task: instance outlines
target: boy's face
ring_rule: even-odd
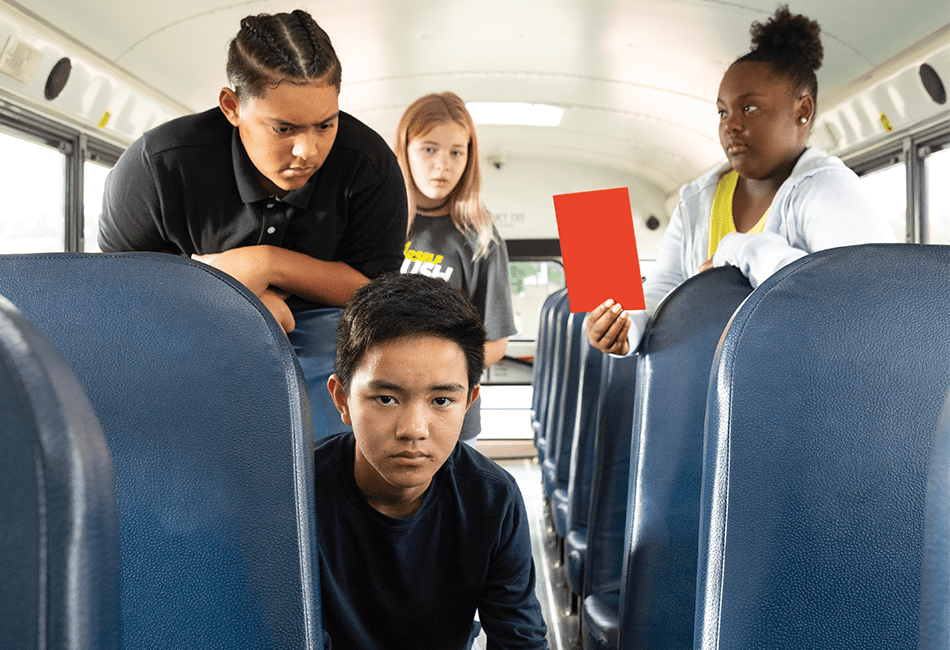
[[[344,423],[353,427],[356,443],[354,472],[357,483],[371,505],[385,514],[397,517],[409,516],[418,508],[433,476],[449,457],[458,441],[465,413],[477,393],[477,385],[469,398],[466,359],[463,350],[455,343],[439,337],[422,335],[394,339],[375,345],[366,352],[351,379],[349,392],[345,394],[335,374],[329,379],[328,386]]]
[[[223,88],[219,98],[221,109],[232,125],[238,128],[243,145],[251,161],[259,172],[262,185],[269,191],[279,195],[302,187],[320,169],[330,153],[338,131],[339,117],[338,90],[334,86],[318,82],[305,85],[282,83],[275,88],[268,88],[262,97],[247,97],[240,101],[232,89]]]

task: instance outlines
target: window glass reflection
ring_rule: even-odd
[[[62,252],[65,248],[65,155],[55,149],[4,133],[0,133],[0,192],[0,253]]]
[[[541,307],[545,299],[551,294],[565,287],[564,270],[560,263],[552,261],[522,262],[509,262],[509,275],[515,321],[519,332],[510,338],[511,341],[520,340],[532,341],[537,339]]]
[[[927,192],[927,209],[928,221],[926,242],[933,244],[950,244],[950,186],[947,181],[950,177],[950,149],[945,149],[934,153],[925,158],[925,168]]]
[[[894,233],[896,242],[902,243],[907,242],[907,228],[906,169],[905,164],[901,163],[887,168],[864,175],[860,178],[863,188],[871,203],[887,220]]]
[[[111,168],[92,161],[85,161],[84,166],[84,252],[101,252],[97,242],[98,230],[98,223],[102,205],[102,198],[105,180]]]

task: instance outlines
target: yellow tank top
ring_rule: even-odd
[[[718,182],[711,210],[711,216],[709,246],[709,258],[713,257],[722,239],[728,234],[736,232],[732,209],[733,198],[739,175],[734,171],[730,171],[721,178]],[[769,210],[765,211],[762,218],[747,232],[757,234],[762,232]]]

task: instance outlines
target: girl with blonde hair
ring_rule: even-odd
[[[509,285],[507,252],[495,226],[491,215],[481,202],[480,193],[481,178],[475,125],[462,99],[450,92],[425,95],[412,103],[402,116],[396,133],[395,150],[406,184],[409,206],[407,239],[401,271],[405,273],[419,273],[442,279],[466,294],[482,315],[486,332],[485,367],[503,359],[509,336],[516,333]],[[472,445],[480,430],[479,401],[469,409],[460,438]]]

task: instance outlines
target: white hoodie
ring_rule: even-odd
[[[810,253],[829,248],[868,243],[886,243],[895,241],[893,233],[884,219],[873,207],[862,191],[858,177],[838,158],[809,147],[800,157],[788,178],[782,184],[774,197],[761,234],[731,233],[722,239],[713,258],[713,266],[733,265],[739,268],[754,288],[782,267]],[[724,165],[705,174],[681,189],[680,198],[661,243],[654,269],[644,286],[646,311],[628,312],[632,322],[629,334],[631,355],[638,346],[650,317],[664,297],[678,285],[699,272],[699,268],[708,258],[711,207],[720,175],[728,166]]]

